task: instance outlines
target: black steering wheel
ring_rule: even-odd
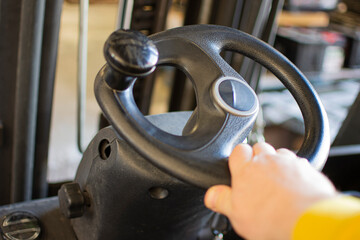
[[[243,141],[250,131],[258,111],[259,104],[255,93],[242,78],[220,55],[223,50],[238,52],[258,62],[274,74],[292,94],[300,108],[305,122],[305,139],[297,155],[308,159],[316,169],[320,169],[325,164],[330,144],[327,116],[318,96],[304,75],[285,57],[269,45],[245,33],[228,27],[208,25],[192,25],[169,30],[147,37],[138,32],[129,30],[119,30],[110,35],[104,47],[104,52],[107,63],[99,72],[95,81],[95,93],[97,100],[105,115],[119,135],[142,156],[164,171],[183,181],[205,188],[218,184],[230,184],[230,176],[227,164],[227,158],[235,145]],[[197,102],[197,107],[184,128],[182,136],[176,136],[163,131],[152,124],[140,113],[134,101],[132,90],[136,78],[148,75],[154,70],[156,65],[168,65],[175,66],[183,71],[194,84]]]

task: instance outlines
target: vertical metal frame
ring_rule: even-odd
[[[24,0],[1,0],[0,5],[0,30],[1,34],[0,43],[0,103],[0,115],[2,142],[0,146],[0,205],[16,202],[29,200],[33,197],[40,197],[45,195],[32,192],[38,190],[41,183],[46,189],[46,178],[48,143],[52,100],[53,84],[55,70],[56,52],[58,29],[52,25],[50,18],[54,16],[54,12],[49,13],[46,20],[44,37],[45,5],[56,8],[62,5],[62,0],[55,1],[37,0],[30,1]],[[52,31],[56,33],[50,37]]]
[[[16,44],[19,40],[20,18],[21,2],[20,0],[2,0],[0,3],[0,32],[5,34],[1,34],[0,41],[0,58],[1,62],[0,67],[0,102],[2,103],[0,106],[0,120],[3,125],[3,137],[2,135],[3,142],[0,147],[0,167],[1,171],[0,178],[0,205],[5,204],[10,202],[12,190],[11,189],[12,162],[13,154],[12,145],[14,138],[14,130],[13,126],[14,118],[14,113],[15,93],[18,52],[18,45]]]
[[[0,69],[1,73],[1,84],[0,99],[2,104],[0,111],[0,121],[2,121],[4,126],[4,143],[0,148],[0,166],[1,171],[0,178],[0,204],[29,200],[32,198],[32,183],[34,160],[35,134],[38,90],[40,67],[42,35],[43,28],[45,0],[24,1],[16,0],[3,0],[1,2],[0,24],[1,38],[0,43],[1,49],[0,53],[1,65]]]
[[[41,61],[39,90],[38,99],[37,119],[36,136],[33,182],[33,198],[42,198],[47,196],[48,189],[47,176],[48,155],[50,130],[54,88],[56,67],[59,35],[61,15],[63,3],[64,0],[50,0],[46,1],[45,12],[43,36]]]
[[[35,0],[33,1],[22,1],[21,9],[18,63],[15,93],[15,100],[14,132],[13,155],[11,186],[12,190],[11,201],[14,202],[30,200],[32,196],[32,182],[34,162],[37,106],[41,56],[42,37],[45,5],[45,0]]]

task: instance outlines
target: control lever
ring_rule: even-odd
[[[113,89],[120,91],[124,90],[131,86],[137,77],[143,77],[148,75],[155,70],[159,54],[155,44],[146,36],[139,32],[131,30],[118,30],[110,35],[105,44],[104,51],[105,58],[111,70],[110,76],[106,80],[107,84]]]

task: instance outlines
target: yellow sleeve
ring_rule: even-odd
[[[315,204],[305,211],[298,221],[293,232],[292,240],[296,240],[349,240],[360,240],[360,200],[354,197],[346,196],[342,196],[334,199],[321,201]]]

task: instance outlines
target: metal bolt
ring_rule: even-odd
[[[60,208],[63,214],[68,218],[72,218],[81,217],[83,214],[85,210],[85,205],[89,205],[88,196],[88,195],[82,192],[78,183],[66,183],[68,184],[63,184],[58,192],[58,193]]]
[[[14,212],[4,217],[1,226],[1,234],[3,239],[8,240],[37,240],[41,232],[40,224],[38,219],[30,213],[26,212]]]

